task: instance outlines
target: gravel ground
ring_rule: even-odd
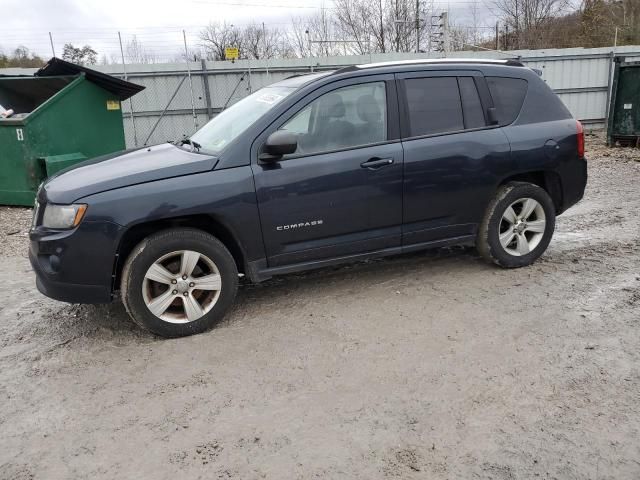
[[[394,478],[419,479],[471,478],[502,479],[531,478],[638,479],[640,468],[640,151],[600,147],[594,138],[589,139],[590,179],[585,199],[558,219],[556,234],[545,257],[529,268],[506,271],[483,263],[472,249],[445,249],[280,278],[263,285],[242,287],[237,306],[223,324],[207,334],[176,340],[160,340],[134,327],[120,306],[95,307],[64,305],[38,295],[24,252],[30,212],[25,209],[0,209],[2,248],[0,336],[0,479],[97,478],[276,478]]]
[[[21,256],[26,257],[28,252],[28,233],[31,223],[31,219],[33,210],[31,209],[16,207],[6,207],[0,206],[0,235],[2,239],[0,246],[0,257],[10,257]]]

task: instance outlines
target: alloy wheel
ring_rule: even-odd
[[[520,256],[527,255],[535,249],[543,238],[546,228],[546,219],[544,210],[541,204],[533,198],[521,198],[509,205],[503,214],[499,226],[499,239],[500,243],[507,253],[516,256]]]
[[[220,273],[215,263],[207,256],[191,250],[181,250],[172,252],[162,256],[152,264],[146,272],[142,287],[143,299],[149,311],[162,320],[172,323],[187,323],[197,320],[208,313],[219,299],[222,286]]]

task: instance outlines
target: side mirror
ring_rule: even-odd
[[[491,107],[487,108],[487,115],[489,122],[490,125],[495,125],[499,124],[499,121],[496,108],[494,107]]]
[[[297,134],[284,130],[278,130],[269,136],[266,141],[263,148],[263,152],[260,156],[260,160],[267,162],[273,162],[279,160],[285,155],[294,153],[297,149]]]

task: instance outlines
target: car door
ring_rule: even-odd
[[[402,147],[399,140],[398,107],[394,75],[377,75],[337,82],[321,87],[298,102],[254,142],[252,165],[268,267],[310,262],[400,246],[402,210]],[[262,163],[258,158],[267,136],[280,128],[297,133],[298,147],[295,153],[285,156],[276,163]]]
[[[478,224],[502,174],[508,171],[510,158],[510,146],[502,130],[489,124],[487,110],[492,104],[483,75],[475,71],[423,71],[397,75],[404,154],[403,246],[418,245],[453,238],[460,239],[474,235]]]

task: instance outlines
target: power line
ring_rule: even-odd
[[[268,8],[307,9],[320,9],[323,7],[313,6],[292,5],[272,4],[248,3],[224,2],[220,2],[215,0],[215,5],[239,6],[244,7],[261,7]],[[192,0],[192,3],[213,5],[212,3],[205,0]],[[325,7],[325,9],[335,9],[335,7]]]

